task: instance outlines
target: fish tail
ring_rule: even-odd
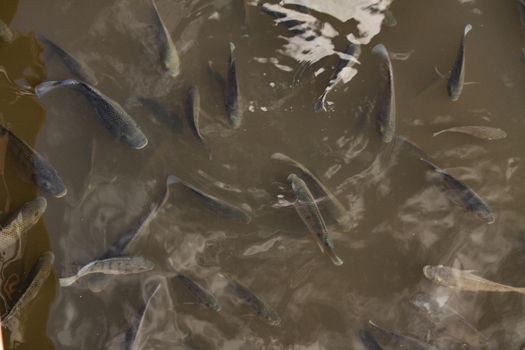
[[[35,88],[35,93],[39,98],[41,97],[45,94],[57,88],[62,87],[70,86],[79,84],[79,81],[72,79],[66,79],[68,80],[54,81],[47,81],[40,84]]]
[[[314,107],[315,112],[326,111],[327,111],[326,106],[326,92],[324,92],[318,99],[315,104]]]
[[[525,294],[525,287],[521,287],[523,288],[514,288],[513,290],[516,292],[523,294]]]
[[[74,276],[62,278],[59,278],[59,283],[61,287],[66,287],[70,286],[76,282],[78,278],[75,274]]]

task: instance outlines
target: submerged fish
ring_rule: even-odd
[[[13,33],[9,27],[4,21],[0,20],[0,41],[6,42],[8,43],[12,41],[14,37]]]
[[[45,198],[41,197],[38,197],[33,200],[26,203],[3,224],[0,230],[0,250],[4,250],[14,244],[23,237],[21,236],[36,224],[45,211],[47,206],[47,202]]]
[[[467,24],[464,29],[461,40],[459,49],[450,76],[448,80],[447,89],[449,96],[452,101],[457,101],[460,96],[464,86],[465,70],[465,40],[467,35],[472,28],[471,24]]]
[[[188,112],[190,124],[193,132],[198,139],[203,143],[205,143],[204,139],[200,131],[199,123],[200,115],[201,102],[199,89],[195,86],[189,90],[188,95]]]
[[[384,142],[387,143],[391,142],[394,136],[396,119],[396,109],[395,94],[393,70],[389,54],[386,48],[383,44],[377,44],[372,50],[373,53],[379,55],[382,61],[381,65],[386,79],[385,86],[381,96],[380,97],[378,105],[378,121],[379,131]]]
[[[359,331],[359,336],[361,340],[361,341],[365,346],[367,350],[383,350],[383,348],[369,331],[365,329],[363,329]]]
[[[227,73],[226,86],[226,104],[225,104],[227,116],[229,118],[231,126],[234,128],[238,128],[240,126],[242,119],[242,111],[240,107],[239,95],[239,91],[236,68],[235,49],[235,45],[232,43],[230,43],[230,54]]]
[[[221,310],[221,307],[218,302],[216,298],[199,284],[183,274],[177,273],[175,277],[178,281],[184,285],[197,300],[199,303],[204,305],[217,312]]]
[[[148,299],[136,318],[133,321],[131,326],[126,334],[124,350],[137,350],[141,349],[141,345],[143,345],[145,316],[149,309],[151,302],[157,294],[161,287],[161,283],[159,283]]]
[[[9,311],[7,315],[2,320],[2,326],[8,329],[12,332],[14,331],[29,304],[36,298],[41,288],[48,278],[52,270],[54,260],[54,256],[52,252],[47,252],[38,258],[37,262],[33,266],[21,290],[21,295],[15,304]]]
[[[430,280],[442,286],[459,290],[476,292],[480,291],[491,292],[515,292],[525,294],[525,287],[519,288],[501,284],[483,278],[473,274],[471,270],[461,270],[441,265],[433,266],[428,265],[423,268],[424,275]]]
[[[56,44],[41,33],[36,34],[37,39],[43,43],[55,52],[60,58],[64,64],[76,78],[92,85],[96,85],[98,81],[95,76],[93,71],[88,67],[84,65],[79,62],[69,53]]]
[[[180,59],[177,50],[169,33],[158,11],[155,1],[151,0],[152,5],[154,9],[156,19],[158,23],[157,23],[161,32],[160,34],[161,44],[161,59],[164,67],[167,72],[173,77],[179,76],[180,70]]]
[[[224,274],[221,275],[228,281],[228,285],[235,294],[256,312],[257,315],[265,319],[269,324],[273,326],[277,326],[281,324],[281,319],[279,315],[268,305],[261,299],[252,292],[246,287],[235,280],[231,277]]]
[[[120,140],[129,146],[134,149],[142,149],[148,144],[148,140],[132,118],[117,102],[106,96],[96,89],[88,84],[77,80],[70,79],[59,81],[49,81],[42,83],[35,88],[36,95],[40,97],[48,92],[60,87],[73,87],[82,93],[88,100],[91,105],[94,109],[100,121],[104,126],[108,130],[112,133],[114,137]]]
[[[108,275],[120,275],[135,274],[150,271],[155,267],[154,263],[145,258],[139,256],[137,257],[119,257],[97,260],[90,263],[81,268],[74,276],[62,278],[59,279],[60,286],[65,287],[70,286],[78,280],[86,275],[98,273]]]
[[[492,127],[480,126],[460,126],[458,127],[454,127],[439,131],[433,134],[433,136],[437,136],[443,133],[450,132],[460,133],[465,134],[482,139],[487,140],[497,140],[502,139],[507,137],[507,133],[501,129]]]
[[[386,26],[389,27],[394,27],[397,25],[397,21],[393,14],[391,10],[388,9],[383,12],[384,18],[382,23]]]
[[[328,217],[336,222],[340,230],[347,231],[350,229],[350,213],[329,189],[327,189],[317,177],[302,164],[282,153],[275,153],[270,157],[273,159],[282,161],[298,169],[312,181],[308,181],[312,184],[311,190],[316,199],[316,203],[321,211],[326,211]]]
[[[62,180],[58,175],[57,172],[50,163],[30,146],[5,127],[0,126],[0,134],[8,136],[8,145],[7,150],[17,159],[22,171],[31,181],[37,185],[39,189],[46,193],[58,198],[65,196],[67,194],[67,190]]]
[[[439,180],[444,186],[445,189],[453,201],[463,206],[467,210],[475,214],[476,217],[490,225],[495,222],[495,216],[480,196],[475,193],[475,192],[462,182],[451,175],[428,160],[422,158],[420,159],[431,168],[437,176]]]
[[[334,265],[338,266],[343,264],[343,260],[338,257],[335,252],[333,243],[328,236],[328,231],[326,225],[313,196],[303,180],[294,174],[290,174],[288,178],[295,196],[296,200],[294,205],[298,214],[311,233],[315,236],[316,240],[321,251],[329,256]]]
[[[326,111],[326,99],[328,94],[339,82],[343,81],[344,75],[344,69],[348,67],[352,67],[356,61],[350,59],[346,57],[341,57],[337,63],[331,76],[328,84],[325,89],[323,93],[319,98],[316,103],[314,109],[318,112],[322,110]],[[361,48],[359,44],[350,43],[348,47],[344,53],[347,56],[352,56],[357,60],[361,53]]]
[[[383,337],[388,338],[388,342],[384,342],[388,344],[389,348],[401,349],[420,350],[437,350],[435,346],[432,345],[410,336],[403,335],[383,328],[371,321],[369,321],[369,325],[372,329]]]

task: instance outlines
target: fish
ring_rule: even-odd
[[[326,111],[326,100],[328,93],[338,85],[343,80],[344,76],[344,69],[348,67],[352,67],[356,61],[350,59],[346,56],[352,56],[357,61],[361,53],[361,48],[359,44],[350,43],[346,50],[344,51],[345,56],[340,58],[335,67],[328,84],[325,89],[322,95],[320,96],[315,104],[314,109],[317,112],[322,111],[320,110]]]
[[[385,337],[389,339],[388,344],[389,348],[403,349],[418,350],[437,350],[437,348],[432,345],[410,336],[403,335],[383,328],[379,326],[372,321],[369,321],[368,324],[371,329]]]
[[[160,34],[161,44],[161,58],[163,65],[164,69],[168,72],[168,74],[174,78],[178,76],[180,72],[180,60],[178,52],[169,32],[164,23],[158,11],[157,5],[154,0],[151,0],[151,3],[154,10],[157,23],[161,32]]]
[[[22,238],[22,235],[35,225],[39,220],[47,208],[47,200],[43,197],[38,197],[22,205],[2,226],[0,230],[0,250],[4,250],[10,247]]]
[[[423,270],[425,277],[437,284],[449,288],[466,291],[477,292],[481,291],[488,292],[513,292],[525,294],[525,287],[520,288],[501,284],[488,280],[473,274],[473,270],[463,270],[441,265],[434,266],[426,265]]]
[[[334,244],[328,236],[328,229],[311,192],[304,181],[294,174],[290,174],[288,178],[295,196],[296,200],[294,205],[299,216],[310,231],[315,237],[319,247],[322,252],[328,255],[334,265],[339,266],[343,264],[343,260],[337,256],[334,250]]]
[[[391,10],[388,9],[383,12],[384,17],[382,22],[385,26],[390,27],[394,27],[397,25],[397,21],[393,14]]]
[[[37,296],[40,290],[48,278],[53,268],[54,256],[52,252],[46,252],[41,255],[33,266],[21,289],[21,295],[16,302],[11,308],[7,314],[2,320],[2,327],[8,329],[12,332],[14,332],[28,306]]]
[[[199,89],[195,85],[188,91],[188,114],[191,127],[193,132],[198,139],[203,143],[205,143],[204,139],[200,131],[199,122],[200,118],[200,114],[201,102]]]
[[[469,24],[467,24],[464,29],[461,40],[460,45],[450,76],[448,80],[447,89],[449,96],[452,101],[457,101],[461,94],[464,86],[465,70],[465,40],[468,33],[472,30],[472,26]]]
[[[507,137],[507,133],[503,130],[498,128],[482,126],[460,126],[458,127],[454,127],[442,130],[434,133],[433,136],[437,136],[443,133],[451,132],[460,133],[486,140],[498,140],[503,139]]]
[[[359,331],[359,336],[361,340],[361,341],[366,348],[368,350],[383,350],[383,348],[377,341],[371,333],[371,332],[365,329],[363,329]]]
[[[81,92],[87,99],[94,109],[99,120],[108,131],[117,139],[134,149],[142,149],[147,146],[148,142],[147,138],[130,115],[123,109],[121,105],[85,82],[72,79],[58,81],[51,81],[43,82],[35,88],[36,95],[40,98],[47,93],[59,87],[72,87]]]
[[[395,131],[396,115],[395,91],[393,70],[389,54],[386,48],[383,44],[377,44],[372,50],[373,53],[379,55],[382,61],[381,66],[386,78],[385,86],[382,94],[379,100],[377,120],[380,134],[384,143],[388,143],[393,140]]]
[[[271,159],[282,161],[300,170],[309,180],[308,182],[312,185],[311,188],[312,194],[315,196],[317,205],[322,212],[324,211],[328,214],[327,218],[329,218],[335,222],[340,230],[345,231],[349,231],[351,226],[350,217],[350,213],[329,189],[327,189],[319,179],[309,170],[302,164],[288,156],[282,153],[273,153]]]
[[[14,37],[13,33],[9,27],[4,21],[0,20],[0,41],[2,41],[8,43],[12,42]]]
[[[61,287],[67,287],[72,285],[81,278],[88,275],[98,273],[108,275],[122,275],[135,274],[150,271],[155,267],[154,263],[143,257],[140,256],[136,257],[118,257],[92,261],[83,267],[73,276],[59,278],[59,283]]]
[[[225,104],[227,116],[233,128],[238,128],[242,121],[242,111],[240,107],[240,101],[236,67],[235,50],[235,45],[230,42],[230,53],[228,67],[227,71],[226,88],[226,102]]]
[[[227,280],[229,288],[233,291],[236,296],[246,303],[249,307],[253,309],[258,316],[266,320],[270,325],[275,326],[279,326],[281,323],[281,319],[277,312],[275,311],[261,299],[252,292],[245,286],[228,275],[223,273],[221,276]]]
[[[38,40],[47,46],[55,52],[60,58],[64,64],[70,71],[74,76],[80,80],[92,85],[97,85],[98,81],[93,71],[87,66],[82,64],[69,53],[51,40],[41,33],[37,33],[36,36]]]
[[[217,312],[221,311],[221,307],[217,299],[210,293],[206,290],[199,284],[188,277],[180,273],[176,273],[175,279],[177,280],[189,290],[192,295],[196,298],[198,302]]]
[[[496,219],[494,215],[483,199],[465,184],[451,175],[447,172],[428,160],[423,158],[419,159],[430,167],[441,183],[452,201],[461,205],[468,211],[473,213],[479,219],[488,224],[494,223]]]
[[[244,208],[238,207],[226,202],[223,200],[206,193],[192,185],[186,182],[179,179],[173,175],[169,175],[172,177],[172,181],[179,182],[203,199],[211,206],[211,208],[223,214],[233,218],[246,224],[250,223],[252,219],[252,213]]]
[[[143,342],[143,338],[145,317],[148,311],[152,301],[159,291],[161,287],[161,282],[157,286],[149,297],[145,304],[141,309],[138,315],[133,321],[131,326],[127,332],[125,338],[125,343],[124,350],[139,350]]]
[[[57,198],[61,198],[67,194],[67,189],[63,181],[59,176],[57,172],[50,162],[41,155],[24,141],[16,136],[12,131],[0,125],[0,135],[7,135],[8,139],[7,151],[13,155],[17,160],[21,170],[41,191]]]

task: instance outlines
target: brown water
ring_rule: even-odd
[[[159,10],[179,49],[183,73],[175,80],[165,74],[160,66],[151,7],[148,1],[3,0],[0,4],[0,17],[17,32],[14,43],[0,45],[0,62],[12,81],[22,79],[33,85],[45,80],[71,77],[58,58],[38,44],[33,33],[42,32],[95,71],[99,89],[123,105],[150,138],[146,149],[135,151],[116,141],[99,125],[90,106],[76,92],[61,88],[41,99],[15,96],[7,79],[0,80],[0,111],[4,122],[49,159],[69,187],[66,198],[50,199],[44,219],[30,232],[23,256],[2,270],[4,300],[6,283],[24,277],[42,251],[52,249],[55,254],[55,276],[68,276],[85,264],[99,257],[162,196],[166,175],[173,174],[223,200],[252,207],[254,219],[247,225],[211,212],[200,199],[179,185],[174,185],[168,205],[157,215],[140,250],[164,271],[182,270],[212,292],[223,306],[219,314],[196,303],[181,285],[161,279],[162,292],[152,305],[145,327],[148,349],[363,349],[357,333],[370,320],[396,332],[426,340],[441,349],[518,349],[525,341],[525,296],[514,293],[470,293],[438,287],[423,276],[422,266],[442,264],[475,270],[478,275],[513,286],[525,286],[525,240],[523,148],[525,68],[520,52],[525,42],[516,0],[395,0],[390,7],[398,25],[381,27],[383,14],[366,9],[374,0],[283,0],[289,18],[304,20],[314,35],[310,41],[278,24],[258,7],[235,0],[183,1],[158,1]],[[94,294],[84,282],[60,289],[53,275],[23,318],[23,341],[5,340],[8,349],[121,349],[128,328],[158,279],[158,272],[114,279],[104,291]],[[484,198],[497,217],[495,223],[487,226],[453,204],[428,178],[427,168],[398,141],[383,145],[376,131],[374,113],[367,113],[382,85],[378,59],[370,51],[379,42],[395,53],[411,53],[407,60],[393,60],[397,99],[397,133],[421,146],[435,162],[465,182]],[[351,213],[351,232],[330,232],[343,265],[338,268],[322,255],[292,206],[278,206],[278,194],[290,195],[286,178],[293,169],[269,157],[279,151],[303,163],[333,191]],[[208,60],[222,73],[226,72],[229,41],[235,42],[244,118],[240,129],[230,130],[224,112],[221,88],[208,73]],[[312,106],[327,84],[338,53],[345,50],[348,36],[364,45],[355,77],[329,94],[330,111],[315,113]],[[463,27],[470,22],[474,28],[467,38],[466,81],[478,83],[466,86],[458,103],[448,101],[445,81],[436,76],[434,66],[447,73],[454,61]],[[226,288],[220,272],[234,276],[274,308],[283,319],[280,327],[271,327],[236,300]],[[36,195],[36,189],[18,178],[13,158],[8,157],[4,168],[9,197],[2,191],[0,206],[10,212]],[[184,112],[187,89],[197,84],[202,96],[202,133],[208,145],[204,147],[194,138]],[[460,125],[488,125],[506,130],[508,138],[490,142],[455,133],[431,137],[435,131]],[[418,291],[446,305],[439,312],[454,309],[465,321],[435,313],[431,319],[409,302]],[[141,104],[141,97],[159,102],[164,111]],[[307,5],[312,11],[302,14],[292,3]],[[303,74],[299,74],[303,60],[310,60]],[[377,6],[383,10],[390,2],[380,0]],[[267,1],[275,9],[283,9],[276,1]]]

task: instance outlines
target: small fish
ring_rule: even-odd
[[[428,265],[423,268],[423,271],[425,277],[441,286],[466,291],[477,292],[481,291],[490,292],[515,292],[525,294],[525,288],[519,288],[501,284],[480,277],[473,274],[471,270],[461,270],[441,265],[433,266]]]
[[[315,111],[318,112],[322,110],[326,111],[326,99],[329,92],[343,80],[344,74],[344,69],[348,67],[352,67],[354,65],[355,61],[351,60],[346,57],[341,57],[337,63],[331,76],[329,82],[324,91],[317,101],[314,107]],[[359,44],[350,43],[348,47],[344,53],[345,55],[354,57],[357,61],[361,53],[361,48]]]
[[[22,171],[31,181],[37,185],[40,190],[57,198],[64,197],[67,193],[67,189],[62,180],[58,175],[57,172],[49,162],[41,155],[25,142],[16,136],[13,132],[2,126],[0,126],[0,134],[8,136],[8,143],[7,150],[17,159]]]
[[[257,315],[265,319],[270,325],[275,326],[279,326],[281,323],[281,319],[279,315],[268,305],[261,299],[252,292],[246,287],[231,277],[224,274],[220,275],[228,281],[228,285],[238,297],[246,303],[255,311]]]
[[[180,70],[180,59],[177,50],[171,37],[158,11],[155,1],[151,0],[152,5],[154,10],[157,23],[161,32],[160,34],[161,38],[161,59],[164,67],[167,72],[173,77],[179,76]]]
[[[8,43],[12,42],[12,41],[14,37],[13,33],[9,27],[4,21],[0,20],[0,41],[2,41]]]
[[[388,143],[392,141],[395,132],[396,114],[396,109],[395,94],[393,70],[389,54],[386,48],[383,44],[377,44],[372,50],[373,53],[379,55],[382,61],[381,66],[386,78],[385,88],[379,101],[378,120],[379,131],[382,137],[383,142]]]
[[[45,211],[47,206],[47,202],[45,198],[41,197],[38,197],[33,200],[26,203],[3,224],[0,230],[0,250],[4,250],[11,246],[21,239],[23,234],[26,232],[36,224]]]
[[[230,43],[230,54],[227,73],[226,86],[226,102],[225,106],[227,115],[233,128],[237,128],[240,126],[242,119],[242,111],[240,107],[239,87],[238,86],[236,67],[235,50],[235,45],[232,43]]]
[[[92,85],[97,85],[98,81],[95,76],[93,71],[88,67],[82,64],[76,60],[73,56],[41,33],[36,34],[37,39],[53,50],[60,58],[64,64],[76,78]]]
[[[311,190],[316,199],[316,203],[321,211],[326,211],[328,217],[334,220],[337,224],[339,229],[345,232],[349,230],[351,225],[349,212],[330,190],[326,188],[320,180],[310,171],[303,165],[286,155],[281,153],[274,153],[270,158],[273,159],[282,161],[300,170],[306,177],[310,179],[309,183],[312,185]]]
[[[133,321],[131,326],[126,334],[125,341],[125,350],[138,350],[140,349],[144,339],[144,330],[145,316],[149,309],[151,302],[157,294],[161,287],[161,283],[159,283],[148,299],[136,318]]]
[[[420,350],[438,350],[432,345],[415,338],[397,333],[383,328],[371,321],[368,322],[369,326],[375,331],[381,335],[381,336],[389,339],[388,344],[389,348],[401,349]]]
[[[460,133],[486,140],[498,140],[503,139],[507,137],[507,133],[501,129],[492,127],[480,126],[460,126],[458,127],[454,127],[439,131],[433,134],[433,136],[437,136],[443,133],[450,132]]]
[[[333,243],[328,236],[328,230],[313,196],[304,181],[294,174],[290,174],[288,178],[295,196],[296,200],[294,205],[298,214],[309,230],[315,237],[321,252],[326,253],[330,258],[334,265],[339,266],[343,264],[343,260],[338,257],[335,252]]]
[[[20,323],[20,319],[24,314],[27,307],[37,296],[41,288],[48,278],[53,268],[54,256],[52,252],[47,252],[38,258],[37,262],[33,266],[29,274],[24,283],[24,286],[20,297],[15,304],[9,311],[7,315],[2,320],[2,326],[13,332],[18,324]]]
[[[218,302],[216,298],[199,284],[183,274],[178,273],[175,277],[179,282],[183,284],[198,301],[200,303],[204,305],[217,312],[221,311],[221,307]]]
[[[465,40],[467,35],[473,27],[469,24],[467,24],[464,29],[461,40],[459,49],[450,76],[448,80],[447,88],[449,96],[452,101],[457,101],[460,96],[464,86],[465,70]]]
[[[60,286],[65,287],[70,286],[84,276],[97,273],[108,275],[120,275],[135,274],[150,271],[155,267],[154,263],[140,256],[138,257],[119,257],[97,260],[90,263],[81,268],[74,276],[62,278],[59,278]]]
[[[383,348],[369,331],[365,329],[363,329],[359,331],[359,336],[362,342],[368,350],[383,350]]]
[[[444,170],[440,168],[427,159],[419,158],[433,170],[449,195],[453,202],[460,204],[467,210],[473,213],[481,220],[489,224],[495,223],[495,216],[480,196],[475,193],[475,192],[462,182],[454,177]]]
[[[188,112],[190,124],[193,132],[198,139],[203,143],[205,143],[204,139],[200,131],[199,122],[200,118],[200,114],[201,102],[199,90],[195,85],[189,90],[188,95]]]
[[[114,137],[120,140],[133,149],[143,149],[148,143],[148,139],[143,133],[129,114],[124,110],[120,104],[106,96],[96,89],[88,84],[74,79],[70,79],[59,81],[49,81],[42,83],[35,88],[35,92],[38,97],[41,97],[48,92],[60,87],[73,87],[82,93],[88,100],[91,105],[94,109],[101,123],[112,133]]]

